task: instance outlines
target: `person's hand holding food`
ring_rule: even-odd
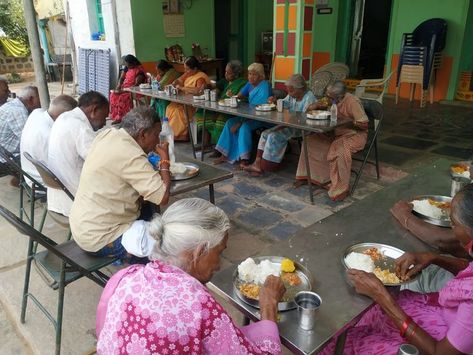
[[[406,252],[400,257],[395,261],[396,267],[396,273],[401,280],[408,280],[415,275],[431,264],[435,258],[435,254],[428,252],[417,252],[415,253],[411,252]]]
[[[273,96],[269,96],[267,102],[270,104],[272,104],[276,102],[276,98]]]
[[[275,322],[277,321],[277,316],[278,304],[281,299],[286,291],[286,289],[280,277],[277,277],[273,275],[269,275],[266,279],[264,285],[260,288],[259,297],[259,301],[261,317],[262,320],[271,320]]]
[[[355,269],[348,269],[347,274],[348,278],[354,286],[357,293],[367,296],[378,302],[379,298],[383,296],[387,292],[382,282],[372,273],[367,273],[367,272]]]

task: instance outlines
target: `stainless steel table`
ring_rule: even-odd
[[[173,196],[183,193],[195,190],[202,187],[209,186],[209,200],[211,203],[215,203],[214,192],[214,184],[216,183],[233,177],[233,173],[220,168],[215,167],[197,160],[183,157],[179,155],[177,157],[177,161],[182,162],[184,161],[193,163],[199,166],[199,174],[191,179],[177,181],[173,181],[171,185],[170,195]]]
[[[256,120],[276,125],[280,125],[297,129],[299,129],[302,140],[306,167],[309,167],[309,158],[307,146],[306,136],[311,133],[324,133],[332,131],[337,127],[345,125],[352,121],[341,116],[335,124],[329,120],[312,120],[307,118],[305,113],[297,112],[289,112],[287,109],[282,112],[278,112],[274,110],[270,111],[257,111],[254,106],[244,102],[240,102],[237,108],[233,108],[220,105],[216,102],[212,102],[200,100],[195,102],[193,106],[203,108],[203,114],[202,137],[204,136],[206,117],[206,111],[208,110],[233,116]],[[311,203],[314,203],[311,179],[311,173],[309,168],[307,168],[307,179],[309,190],[309,196]],[[204,161],[204,152],[202,148],[201,160]]]
[[[203,116],[202,137],[204,136],[206,111],[212,111],[234,116],[257,120],[263,122],[295,128],[300,130],[303,141],[303,147],[306,166],[309,167],[309,158],[307,146],[306,136],[311,133],[324,133],[332,131],[337,127],[348,124],[352,121],[341,116],[335,124],[327,120],[313,120],[307,119],[305,113],[285,111],[281,113],[274,110],[267,112],[257,111],[254,106],[241,102],[236,109],[219,105],[218,102],[213,102],[201,100],[194,100],[192,95],[188,94],[182,95],[169,95],[153,90],[143,90],[138,87],[131,87],[124,90],[126,90],[135,94],[139,94],[195,107],[203,109]],[[310,202],[314,203],[311,179],[310,169],[307,169]],[[194,158],[196,158],[195,149],[190,128],[190,120],[185,110],[188,123],[189,133],[193,150]],[[201,156],[201,160],[204,161],[204,148],[202,143]]]
[[[345,270],[341,263],[342,254],[347,247],[360,242],[377,242],[391,245],[406,251],[418,251],[429,250],[428,246],[400,227],[388,210],[400,199],[408,200],[417,195],[430,194],[449,195],[450,191],[449,167],[452,161],[441,159],[434,163],[420,168],[409,176],[391,185],[299,232],[287,242],[271,245],[259,255],[280,255],[299,260],[302,255],[306,267],[310,270],[315,280],[314,291],[322,296],[322,305],[317,314],[316,329],[312,332],[303,331],[297,327],[297,311],[283,312],[279,326],[282,343],[296,354],[312,354],[322,349],[325,344],[343,328],[356,320],[373,303],[369,298],[356,294],[353,288],[346,281]],[[257,320],[259,315],[256,309],[243,303],[234,292],[232,284],[232,276],[236,266],[232,266],[216,274],[208,286],[223,296],[246,316],[253,320]]]

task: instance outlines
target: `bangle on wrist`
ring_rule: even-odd
[[[166,159],[163,159],[159,161],[159,166],[160,168],[163,164],[167,164],[170,165],[170,161]]]
[[[166,168],[160,168],[160,171],[165,171],[170,172],[170,170]]]
[[[400,333],[401,337],[405,338],[406,333],[412,322],[412,319],[410,317],[406,317],[406,318],[403,322],[400,328]]]
[[[404,225],[407,230],[409,229],[408,224],[408,223],[410,216],[407,216],[406,218],[405,216]]]

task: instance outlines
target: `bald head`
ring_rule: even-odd
[[[51,101],[51,103],[49,107],[48,112],[52,119],[55,120],[60,115],[65,112],[70,111],[77,107],[78,103],[75,99],[68,95],[59,95]]]
[[[38,88],[35,86],[27,86],[23,88],[22,88],[18,94],[18,97],[23,103],[27,109],[30,114],[34,109],[39,108],[41,107],[39,97]]]
[[[1,77],[0,78],[0,106],[4,104],[7,100],[10,93],[8,82],[5,78]]]

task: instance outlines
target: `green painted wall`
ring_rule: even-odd
[[[437,0],[394,0],[391,21],[391,29],[389,37],[387,64],[389,69],[391,62],[392,54],[399,54],[402,34],[406,32],[411,32],[422,22],[428,19],[437,17],[445,19],[448,23],[447,45],[444,51],[444,55],[453,56],[452,70],[447,99],[453,99],[457,84],[460,59],[465,29],[466,21],[470,0],[457,0],[453,1]]]
[[[467,17],[466,28],[462,48],[462,52],[459,70],[462,71],[473,71],[473,3],[470,4]]]
[[[313,32],[313,52],[331,52],[331,61],[334,61],[336,49],[337,27],[339,11],[339,3],[341,0],[329,0],[329,6],[333,8],[332,14],[322,15],[315,13],[314,17]]]
[[[215,56],[214,18],[214,0],[202,0],[192,1],[192,8],[184,10],[185,24],[185,37],[175,38],[166,38],[164,35],[163,24],[162,1],[156,0],[131,0],[131,5],[136,55],[142,62],[153,61],[164,57],[164,48],[177,43],[182,46],[185,55],[191,55],[192,51],[191,47],[192,43],[199,43],[203,49],[207,48],[207,53],[211,56]]]
[[[242,59],[245,65],[252,64],[255,60],[255,54],[261,52],[261,32],[268,31],[272,31],[273,27],[273,15],[274,9],[273,4],[274,4],[273,0],[246,0],[246,30],[244,38],[245,54]]]

